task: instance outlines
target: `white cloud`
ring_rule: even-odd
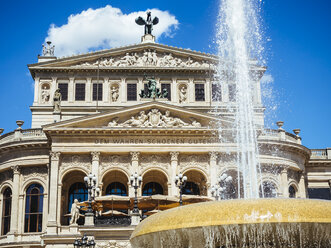
[[[274,79],[272,75],[270,74],[264,74],[262,78],[261,79],[261,84],[266,84],[273,83],[274,81]]]
[[[67,24],[58,27],[54,24],[51,25],[48,31],[48,36],[45,41],[50,40],[55,46],[55,55],[58,56],[70,55],[80,53],[84,53],[94,49],[103,49],[125,45],[139,43],[144,31],[144,27],[140,26],[135,23],[135,18],[139,16],[146,18],[146,11],[132,12],[124,15],[120,9],[108,5],[104,7],[96,9],[88,9],[76,15],[73,14],[69,16]],[[159,18],[160,22],[153,27],[153,33],[158,39],[163,35],[172,37],[174,34],[174,30],[178,28],[179,23],[175,16],[171,15],[168,11],[162,11],[158,9],[150,9],[153,19],[155,15]]]

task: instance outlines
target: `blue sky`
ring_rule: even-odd
[[[315,1],[307,0],[264,0],[262,16],[264,20],[265,40],[269,40],[266,44],[268,73],[274,78],[273,87],[273,102],[277,104],[277,109],[268,114],[267,123],[271,124],[279,119],[285,122],[284,127],[289,132],[296,127],[302,129],[303,144],[310,148],[322,148],[331,147],[331,132],[330,128],[331,114],[331,59],[331,34],[330,30],[331,22],[331,0],[319,0]],[[119,1],[94,0],[66,1],[62,0],[52,1],[4,1],[1,8],[0,23],[1,36],[0,43],[1,93],[0,97],[1,111],[0,127],[9,132],[16,128],[15,120],[21,119],[25,121],[24,128],[29,128],[31,124],[31,113],[29,107],[33,101],[33,82],[26,65],[37,61],[37,55],[41,53],[41,45],[47,36],[47,32],[51,24],[59,26],[66,24],[70,15],[79,13],[90,8],[96,9],[109,5],[120,9],[125,14],[138,11],[144,11],[149,8],[156,8],[163,11],[167,11],[177,19],[179,24],[171,37],[162,36],[158,41],[164,44],[206,52],[214,52],[213,44],[218,7],[218,0],[192,1],[175,1],[171,0],[163,1]]]

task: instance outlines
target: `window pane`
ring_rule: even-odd
[[[103,88],[103,84],[101,83],[93,83],[93,101],[99,100],[97,101],[102,101]]]
[[[62,101],[67,101],[68,99],[68,84],[66,83],[60,83],[59,82],[58,87],[60,90],[61,95],[62,97]]]
[[[85,201],[88,199],[88,192],[86,187],[84,183],[78,182],[73,184],[72,184],[69,189],[68,202],[68,212],[72,211],[71,210],[71,207],[75,199],[76,199],[80,202]]]
[[[222,96],[221,85],[219,84],[212,84],[212,101],[222,101]]]
[[[127,196],[127,192],[126,188],[122,183],[118,182],[114,182],[110,184],[109,184],[106,189],[106,195],[114,195]]]
[[[26,192],[26,199],[25,216],[24,231],[27,232],[40,232],[42,229],[42,224],[43,200],[43,188],[41,185],[37,184],[33,184],[28,187],[28,188]]]
[[[127,84],[127,101],[136,101],[137,99],[137,84],[135,83],[131,84]]]
[[[84,101],[85,99],[85,83],[76,83],[75,98],[76,101]]]
[[[167,83],[162,83],[161,86],[161,90],[163,94],[164,89],[166,89],[168,93],[167,99],[170,101],[171,99],[171,84]]]
[[[200,195],[200,191],[198,185],[196,183],[192,182],[187,182],[184,188],[183,189],[183,194],[192,195]]]
[[[147,196],[159,194],[163,194],[163,190],[162,186],[158,183],[154,182],[149,182],[151,183],[148,183],[144,186],[143,191],[143,196]]]
[[[3,203],[2,222],[2,232],[1,230],[2,235],[6,235],[10,230],[11,212],[11,208],[12,192],[10,188],[8,187],[7,187],[4,192],[3,195]]]
[[[205,101],[205,95],[204,88],[204,84],[195,84],[195,101]]]

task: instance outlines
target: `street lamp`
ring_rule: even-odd
[[[178,188],[179,188],[180,194],[180,206],[184,205],[183,204],[182,199],[183,189],[185,186],[187,181],[187,177],[182,175],[181,173],[175,177],[175,183]]]
[[[134,175],[131,175],[130,180],[131,186],[133,186],[135,191],[134,205],[133,212],[135,214],[139,214],[138,204],[137,193],[138,188],[141,186],[142,181],[142,177],[140,175],[139,177],[136,171]]]
[[[85,233],[81,239],[77,239],[75,240],[73,246],[74,244],[74,248],[86,248],[91,247],[89,248],[94,248],[96,244],[93,238],[89,240],[88,239],[88,238]]]
[[[211,191],[212,195],[218,200],[229,198],[231,197],[227,195],[229,192],[229,188],[231,185],[233,180],[232,176],[228,176],[227,174],[223,174],[219,177],[218,181],[218,185],[216,185],[212,186]]]

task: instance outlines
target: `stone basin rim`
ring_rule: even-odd
[[[192,204],[167,210],[153,215],[142,221],[135,229],[131,236],[131,239],[147,234],[184,228],[196,228],[208,226],[216,226],[237,225],[246,224],[251,225],[271,223],[277,224],[286,223],[318,223],[331,224],[331,201],[315,199],[299,199],[276,198],[272,199],[240,199],[208,202]],[[255,213],[258,218],[253,218]],[[268,217],[268,221],[264,220]],[[281,218],[278,217],[281,213]],[[191,218],[188,216],[195,216]]]

